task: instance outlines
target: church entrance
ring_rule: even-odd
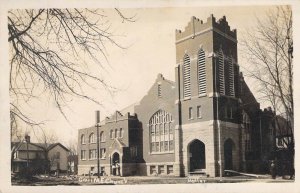
[[[190,172],[193,172],[198,170],[205,169],[206,165],[205,160],[205,144],[199,140],[194,140],[189,146],[190,165]]]
[[[115,152],[112,157],[112,174],[115,175],[119,176],[120,174],[120,157],[119,153]]]
[[[224,169],[227,170],[232,170],[233,168],[233,156],[232,154],[234,146],[234,142],[230,139],[227,139],[224,143]]]

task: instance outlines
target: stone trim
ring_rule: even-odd
[[[200,31],[196,33],[194,34],[196,35],[192,34],[190,35],[180,39],[175,42],[175,44],[178,44],[192,38],[196,38],[194,37],[199,36],[208,32],[213,31],[234,42],[237,43],[238,41],[230,36],[229,36],[223,32],[215,28],[211,27],[209,28],[208,28],[204,30]]]

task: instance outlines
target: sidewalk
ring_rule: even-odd
[[[109,176],[98,178],[95,176],[90,177],[86,176],[79,176],[76,178],[70,179],[61,177],[59,178],[51,177],[43,178],[39,176],[35,176],[30,180],[12,180],[12,185],[38,186],[53,185],[106,185],[127,185],[150,184],[192,184],[208,183],[279,183],[294,182],[294,180],[282,179],[282,177],[277,177],[276,179],[272,179],[271,176],[266,176],[262,178],[255,178],[247,176],[243,176],[221,177],[223,178],[218,177],[214,178],[197,176],[182,177],[166,176],[135,176],[125,177],[113,176]]]
[[[178,184],[201,183],[277,183],[294,182],[294,180],[290,180],[282,179],[281,177],[275,178],[277,179],[272,179],[271,176],[263,176],[263,178],[256,178],[244,176],[225,177],[219,178],[221,177],[211,178],[204,177],[198,176],[180,177],[164,176],[159,177],[157,176],[139,176],[121,177],[113,176],[111,177],[105,177],[104,181],[108,180],[113,183],[120,184],[132,184],[130,185],[137,184]],[[92,180],[92,181],[80,183],[79,181],[80,186],[81,185],[99,185],[102,183],[98,183]]]

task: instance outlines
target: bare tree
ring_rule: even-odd
[[[270,103],[276,114],[285,118],[287,124],[280,124],[278,118],[274,117],[274,128],[278,128],[279,133],[289,133],[291,136],[283,141],[288,148],[289,151],[294,152],[294,112],[293,89],[293,26],[292,11],[290,6],[278,6],[276,9],[268,12],[265,18],[257,18],[257,24],[246,36],[242,44],[246,54],[245,55],[249,62],[248,69],[247,71],[249,76],[255,80],[258,90],[262,97],[261,100]],[[294,155],[292,157],[293,160]]]
[[[45,168],[45,172],[48,173],[50,172],[51,166],[56,163],[56,157],[49,157],[48,151],[50,146],[58,141],[57,135],[51,130],[46,130],[42,128],[39,129],[39,134],[37,134],[38,140],[41,145],[42,146],[44,151],[45,163],[44,162]]]
[[[68,143],[67,147],[69,150],[71,154],[77,155],[78,152],[77,151],[78,142],[77,139],[70,139]]]
[[[67,120],[63,108],[66,106],[69,99],[74,96],[93,101],[98,104],[100,102],[86,93],[84,87],[96,85],[102,89],[112,93],[117,90],[115,88],[106,83],[95,71],[103,71],[108,60],[107,55],[106,45],[111,44],[122,49],[124,48],[115,41],[115,37],[111,30],[111,23],[104,10],[92,9],[16,9],[8,11],[8,40],[10,47],[10,75],[9,88],[11,100],[11,119],[13,124],[18,121],[34,126],[38,126],[43,123],[32,119],[29,114],[25,113],[24,106],[29,103],[32,99],[39,99],[40,96],[44,96],[54,100],[57,107]],[[133,22],[134,17],[127,17],[122,14],[120,10],[115,9],[114,13],[120,17],[123,23],[125,21]],[[91,71],[89,68],[91,64],[87,62],[87,58],[99,67]]]

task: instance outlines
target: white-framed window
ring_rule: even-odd
[[[91,133],[89,136],[89,143],[96,143],[96,138],[94,133]]]
[[[85,144],[85,135],[83,133],[81,136],[81,144]]]
[[[81,150],[81,160],[86,160],[86,155],[85,154],[86,150]]]
[[[184,98],[192,96],[191,95],[191,80],[190,82],[191,76],[190,70],[191,68],[190,61],[190,57],[187,55],[184,56],[183,71],[183,90]]]
[[[105,142],[105,136],[104,131],[101,131],[100,134],[100,142]]]
[[[164,166],[165,165],[159,165],[158,168],[158,174],[164,174],[165,173]]]
[[[97,159],[97,153],[96,149],[92,149],[90,150],[89,151],[89,158],[90,160]]]
[[[173,174],[173,165],[167,165],[167,174]]]
[[[100,151],[100,157],[101,159],[105,159],[106,157],[106,149],[105,148],[101,148]]]
[[[149,121],[150,145],[150,151],[153,152],[167,152],[172,151],[174,150],[173,135],[173,130],[171,126],[172,121],[172,115],[166,111],[160,110],[153,114]]]
[[[188,119],[193,119],[193,108],[191,107],[189,107],[188,112]]]
[[[199,49],[198,56],[198,62],[197,60],[198,68],[198,94],[201,95],[206,94],[206,75],[205,58],[205,52],[201,49],[200,51]]]
[[[157,174],[156,170],[156,166],[155,165],[151,165],[150,168],[150,173],[151,175],[156,174]]]
[[[202,118],[202,108],[200,104],[198,107],[197,105],[197,118]]]

